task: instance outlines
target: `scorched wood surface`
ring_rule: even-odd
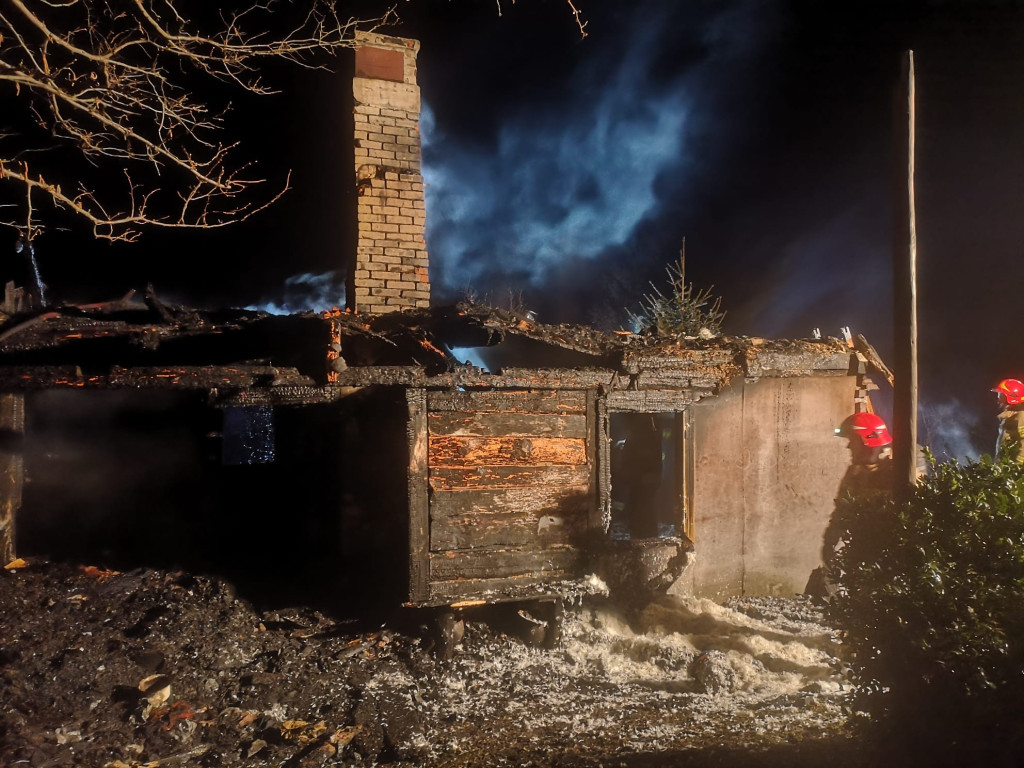
[[[439,392],[428,394],[428,406],[431,580],[497,578],[545,572],[545,554],[573,547],[587,529],[589,511],[596,502],[593,463],[594,455],[586,391]]]

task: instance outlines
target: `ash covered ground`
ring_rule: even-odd
[[[0,572],[0,766],[146,766],[588,766],[856,766],[873,764],[869,747],[847,730],[852,688],[844,677],[836,634],[807,600],[741,597],[724,606],[693,598],[663,597],[629,614],[599,594],[567,606],[561,643],[552,650],[529,646],[501,631],[492,616],[468,614],[465,636],[450,662],[434,658],[411,625],[403,629],[369,628],[307,608],[262,610],[242,599],[222,580],[181,572],[144,570],[122,573],[34,559],[24,567]]]

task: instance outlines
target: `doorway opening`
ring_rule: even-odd
[[[686,448],[684,437],[686,433],[686,414],[682,412],[645,413],[641,412],[613,412],[608,415],[611,444],[611,490],[612,512],[609,534],[612,539],[621,540],[663,538],[687,535]]]

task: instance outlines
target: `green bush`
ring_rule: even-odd
[[[1012,755],[1022,742],[1024,723],[1018,714],[1024,699],[1024,466],[1011,460],[996,462],[985,456],[979,462],[936,464],[907,499],[896,501],[880,495],[841,499],[835,512],[848,532],[838,558],[840,590],[829,611],[843,629],[862,697],[859,703],[880,722],[945,741]]]

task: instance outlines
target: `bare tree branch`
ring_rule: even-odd
[[[573,0],[565,0],[573,16],[580,33],[581,39],[586,38],[589,34],[584,30],[588,22],[583,19],[581,12],[575,5]],[[495,0],[498,16],[502,16],[501,0]],[[513,6],[517,0],[512,0]]]
[[[206,0],[6,0],[0,4],[0,96],[21,107],[22,123],[17,123],[17,108],[0,110],[0,225],[14,227],[29,240],[41,231],[45,217],[53,208],[88,222],[97,238],[134,242],[146,226],[211,228],[242,220],[269,206],[288,189],[288,181],[268,193],[262,186],[267,180],[251,173],[253,167],[236,159],[237,144],[228,139],[224,110],[207,99],[201,81],[212,81],[259,96],[274,92],[261,78],[262,65],[278,60],[308,68],[324,68],[329,55],[352,45],[355,29],[372,29],[397,20],[393,6],[377,19],[349,19],[339,13],[339,0],[237,0],[214,4]],[[586,25],[574,0],[565,0],[583,37]],[[70,193],[61,190],[61,182],[76,188]]]
[[[324,68],[325,56],[352,45],[354,30],[375,28],[395,19],[393,8],[377,19],[353,19],[340,16],[335,0],[312,0],[294,5],[277,2],[246,3],[234,11],[216,11],[218,5],[190,0],[9,0],[0,7],[0,95],[8,88],[8,100],[24,103],[30,124],[0,127],[0,224],[14,227],[30,240],[42,227],[39,201],[47,200],[56,208],[86,220],[100,239],[133,241],[146,226],[212,228],[245,219],[276,201],[288,189],[288,182],[269,194],[257,190],[266,180],[251,173],[251,166],[235,160],[236,144],[225,139],[224,113],[194,94],[196,79],[215,80],[257,95],[273,92],[260,78],[261,64],[275,59],[310,68]],[[55,172],[44,151],[66,149],[62,157],[86,158],[94,175]],[[60,180],[76,178],[76,192],[62,191]],[[125,178],[122,184],[110,183],[112,169]],[[20,212],[8,210],[20,198]]]

